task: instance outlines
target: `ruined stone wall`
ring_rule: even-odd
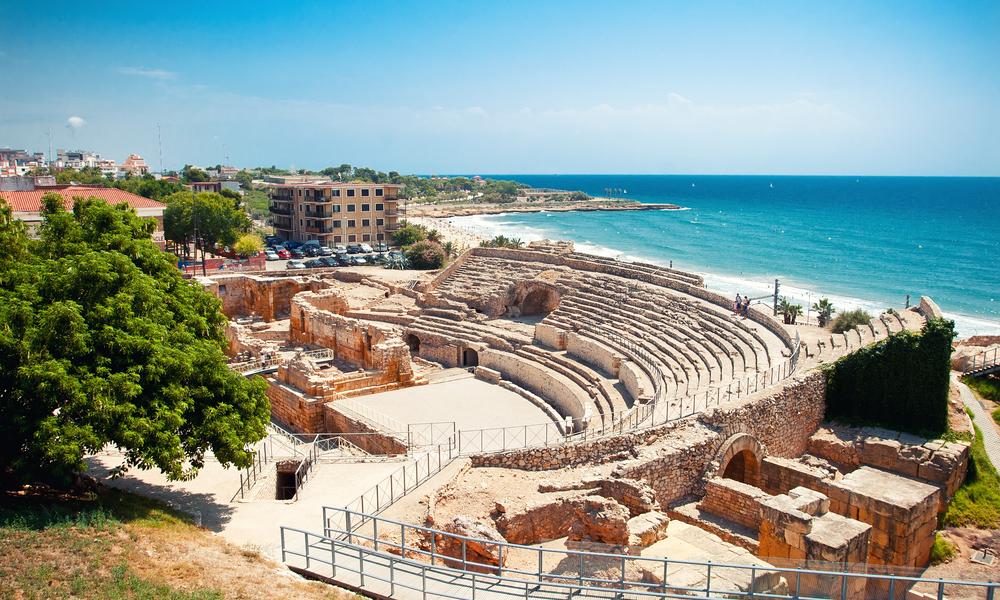
[[[554,350],[566,350],[566,331],[560,328],[544,323],[539,323],[535,325],[534,338],[541,345]]]
[[[756,532],[760,528],[761,518],[761,502],[771,496],[762,490],[751,485],[730,479],[716,477],[709,480],[706,485],[706,493],[699,504],[700,509],[744,526]]]
[[[266,321],[270,321],[288,317],[292,297],[301,291],[321,288],[326,285],[320,281],[296,277],[271,278],[253,275],[236,274],[199,278],[203,286],[221,300],[224,314],[229,318],[257,316]]]
[[[618,372],[618,377],[627,391],[636,402],[646,402],[653,400],[653,385],[646,374],[639,365],[631,361],[622,360]]]
[[[620,356],[607,346],[573,332],[565,332],[565,349],[572,357],[611,376],[617,376],[619,368]]]
[[[500,372],[506,378],[549,401],[561,415],[581,419],[585,418],[585,407],[590,404],[590,398],[583,395],[584,391],[565,376],[552,370],[546,369],[540,365],[513,354],[492,349],[482,349],[479,354],[479,364]]]
[[[295,432],[310,433],[321,432],[325,430],[323,409],[324,399],[310,398],[291,388],[272,381],[266,392],[271,405],[271,414],[272,418]]]
[[[771,495],[787,494],[790,490],[800,487],[804,487],[825,493],[827,489],[827,480],[833,478],[829,473],[818,468],[810,466],[796,460],[773,456],[767,456],[761,462],[761,488]]]

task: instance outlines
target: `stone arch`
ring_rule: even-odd
[[[405,334],[404,340],[412,353],[418,353],[420,350],[421,341],[419,337],[412,333]]]
[[[471,367],[478,366],[479,362],[479,355],[477,350],[473,348],[467,347],[462,350],[461,362],[463,367]]]
[[[522,316],[547,315],[557,308],[561,299],[561,293],[555,286],[546,282],[532,281],[518,287],[512,304],[509,311],[514,316]]]
[[[717,473],[722,477],[736,480],[760,488],[760,465],[765,452],[764,446],[754,437],[745,433],[738,433],[727,439],[720,450],[718,462],[719,466]]]

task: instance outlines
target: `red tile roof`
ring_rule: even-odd
[[[94,186],[58,186],[30,191],[0,191],[0,197],[10,205],[15,213],[21,212],[36,213],[40,212],[42,195],[52,192],[60,194],[64,200],[64,205],[67,210],[71,210],[73,205],[73,198],[78,197],[84,198],[95,197],[100,198],[113,205],[127,202],[133,209],[148,208],[164,208],[165,204],[119,189]]]

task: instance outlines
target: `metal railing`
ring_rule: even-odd
[[[378,411],[371,407],[347,398],[341,398],[329,405],[332,409],[343,413],[372,427],[376,430],[391,435],[407,431],[407,426],[397,419]]]
[[[261,371],[281,364],[290,360],[280,355],[275,355],[268,358],[260,358],[248,361],[233,363],[228,364],[229,369],[245,374]],[[303,355],[314,360],[323,360],[335,358],[334,351],[329,349],[320,349],[316,350],[304,351]]]
[[[963,375],[966,375],[988,370],[1000,365],[1000,346],[991,349],[987,349],[972,357],[971,364],[963,371]]]
[[[263,475],[265,466],[268,462],[268,448],[266,444],[263,444],[253,452],[252,463],[249,467],[240,472],[240,487],[231,498],[230,502],[235,501],[237,497],[244,499],[245,495]]]
[[[491,596],[553,597],[705,598],[763,598],[809,600],[836,597],[844,599],[866,597],[865,590],[879,590],[875,597],[898,598],[915,584],[931,585],[943,599],[946,585],[962,588],[962,596],[997,600],[1000,583],[936,579],[868,572],[869,564],[852,571],[835,562],[828,570],[808,564],[808,568],[647,557],[626,553],[622,547],[605,546],[610,551],[594,552],[518,544],[474,538],[342,509],[324,508],[323,534],[287,527],[281,527],[281,559],[285,563],[319,575],[356,584],[365,589],[395,597],[397,587],[421,592],[425,596],[468,599],[487,591]],[[329,569],[329,575],[316,569],[313,564]],[[362,530],[355,522],[368,524]]]

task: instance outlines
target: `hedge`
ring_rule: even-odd
[[[903,331],[846,356],[826,367],[826,418],[858,425],[869,424],[922,435],[937,435],[947,430],[950,359],[954,335],[954,322],[941,319],[931,319],[920,333]]]

